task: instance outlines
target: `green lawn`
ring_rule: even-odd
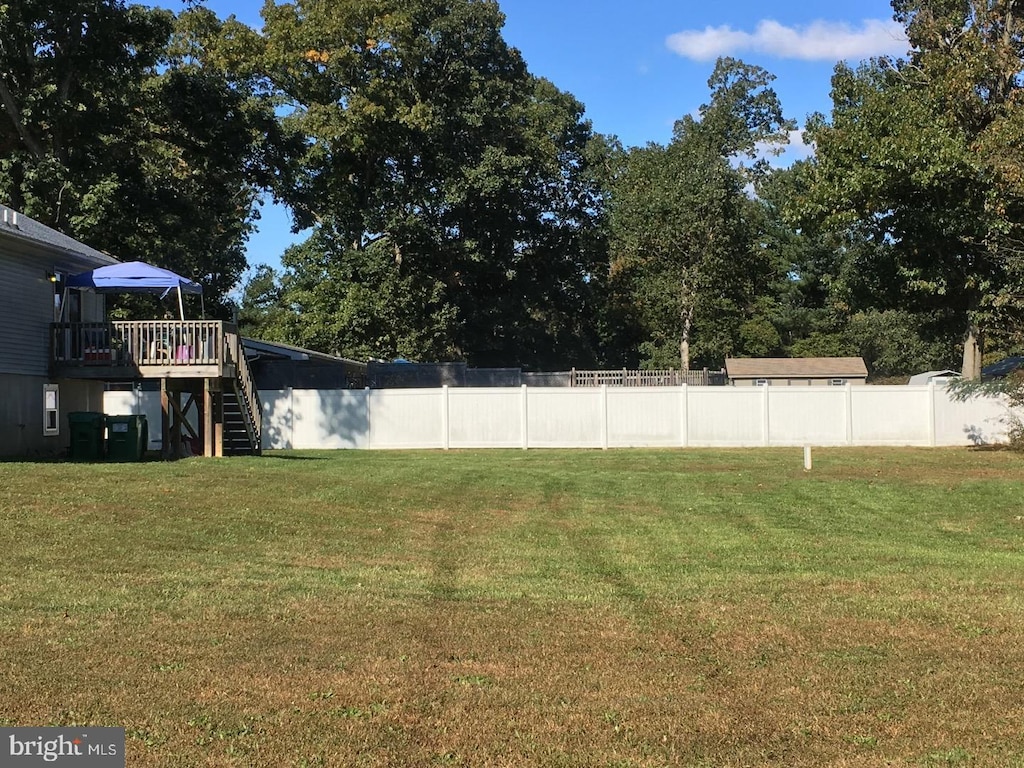
[[[1024,456],[1002,451],[816,448],[814,471],[803,472],[801,449],[653,451],[295,452],[249,458],[134,464],[0,463],[0,725],[94,724],[128,728],[128,766],[999,766],[1024,766]]]

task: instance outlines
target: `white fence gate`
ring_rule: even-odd
[[[819,446],[951,446],[1005,442],[1008,408],[1000,398],[978,398],[963,402],[952,401],[943,386],[769,387],[531,388],[464,388],[353,390],[277,390],[260,392],[264,410],[263,449],[553,448]],[[159,393],[107,392],[104,409],[111,414],[146,413],[150,419],[151,446],[159,447]]]

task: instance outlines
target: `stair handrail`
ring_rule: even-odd
[[[254,453],[261,454],[262,414],[262,407],[255,381],[248,363],[237,327],[229,323],[224,323],[224,341],[230,358],[234,361],[236,372],[234,382],[239,399],[245,425]]]

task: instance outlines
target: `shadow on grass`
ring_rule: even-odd
[[[278,453],[275,451],[264,451],[262,455],[263,457],[268,458],[293,461],[326,461],[330,458],[326,456],[291,455],[282,453]]]

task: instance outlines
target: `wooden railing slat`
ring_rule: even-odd
[[[166,366],[219,365],[222,361],[222,321],[207,320],[185,321],[148,320],[144,321],[116,321],[101,323],[54,323],[50,335],[53,362],[78,365],[117,366]]]
[[[625,369],[596,371],[573,370],[570,377],[571,386],[594,387],[605,385],[610,386],[678,386],[684,384],[699,386],[711,385],[713,376],[724,376],[724,371],[710,371],[706,369],[685,371],[672,369],[660,370],[635,370]]]

